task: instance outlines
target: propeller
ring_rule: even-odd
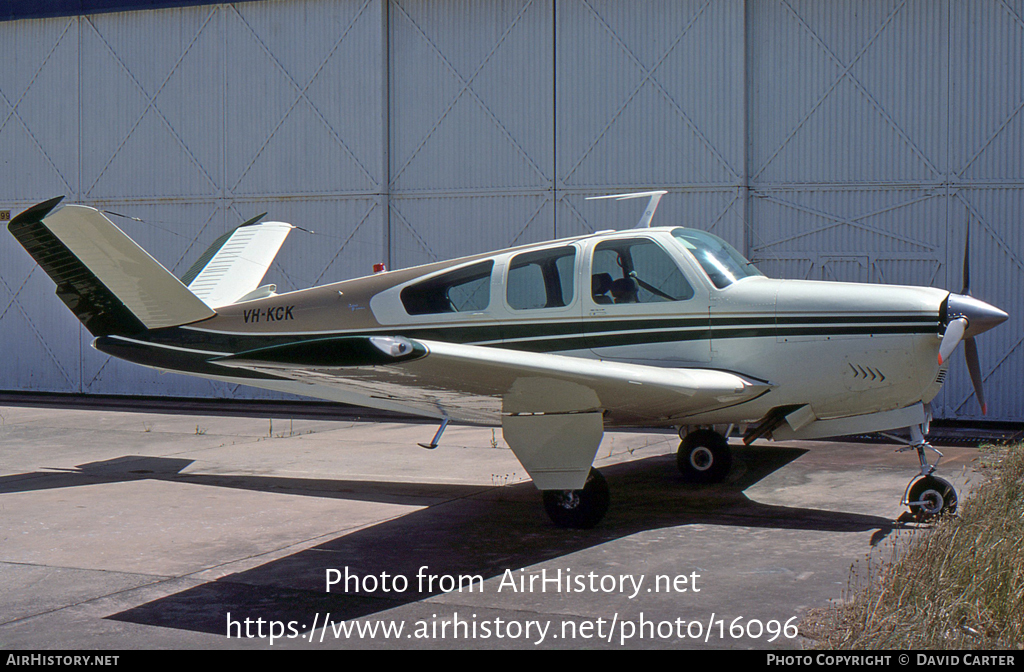
[[[987,405],[984,399],[978,349],[975,337],[1005,321],[1009,317],[1005,312],[986,303],[973,298],[970,292],[969,244],[970,237],[968,217],[963,270],[963,285],[960,294],[950,293],[943,303],[942,310],[942,319],[946,326],[940,345],[938,355],[939,366],[945,362],[963,339],[966,362],[976,396],[980,404],[983,415],[987,415]]]
[[[948,321],[940,346],[938,356],[938,363],[941,365],[948,360],[949,356],[961,341],[968,325],[968,321],[964,316]]]
[[[987,415],[987,404],[983,395],[982,382],[977,345],[974,338],[972,337],[965,340],[965,357],[975,393],[982,410],[982,415]]]

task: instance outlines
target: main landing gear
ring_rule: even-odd
[[[924,437],[927,430],[926,426],[911,426],[911,441],[898,452],[915,449],[918,455],[921,469],[920,474],[908,484],[902,504],[909,507],[911,515],[919,522],[924,522],[944,514],[954,514],[958,503],[956,489],[948,482],[933,475],[938,465],[938,459],[934,465],[927,461],[925,451],[929,448],[941,458],[942,454],[927,442]]]
[[[910,513],[916,521],[924,522],[945,514],[955,514],[958,504],[957,493],[952,483],[933,475],[939,463],[930,464],[926,458],[926,451],[931,450],[941,458],[942,454],[924,439],[928,425],[911,426],[911,441],[895,436],[885,435],[907,444],[899,452],[916,450],[920,464],[920,473],[908,485],[901,504],[909,507]],[[610,499],[608,485],[599,471],[592,467],[582,490],[547,490],[543,492],[544,506],[551,520],[559,527],[581,529],[591,528],[601,521],[607,511]],[[728,475],[732,465],[732,454],[725,435],[708,428],[701,428],[687,433],[680,443],[677,454],[677,466],[687,482],[707,484],[722,482]]]
[[[725,436],[711,429],[697,429],[686,434],[680,444],[677,454],[677,465],[685,480],[694,483],[718,483],[725,479],[732,467],[732,455]]]
[[[609,506],[610,498],[608,485],[602,474],[595,468],[591,467],[583,489],[579,490],[543,490],[543,500],[546,512],[557,526],[566,528],[587,529],[594,527],[604,516]]]

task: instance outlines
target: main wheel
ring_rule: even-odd
[[[946,513],[955,513],[957,506],[957,495],[954,487],[943,479],[931,476],[925,476],[914,482],[910,488],[907,498],[908,504],[911,512],[918,521],[925,521]]]
[[[546,512],[554,523],[559,527],[579,529],[588,529],[594,527],[604,516],[607,511],[610,500],[609,489],[603,476],[597,469],[592,467],[582,490],[543,490],[543,499]]]
[[[687,481],[697,483],[716,483],[722,481],[728,474],[732,465],[732,456],[726,437],[710,429],[701,429],[689,433],[681,442],[677,454],[677,466]]]

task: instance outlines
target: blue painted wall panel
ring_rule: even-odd
[[[643,0],[273,0],[227,3],[91,0],[43,3],[16,0],[0,4],[0,210],[13,212],[55,195],[145,219],[124,226],[167,267],[180,271],[219,233],[260,211],[318,232],[292,235],[267,278],[285,290],[362,275],[378,260],[399,267],[558,236],[634,226],[643,204],[586,201],[586,196],[667,187],[655,222],[710,229],[743,249],[773,276],[959,287],[964,231],[971,220],[975,295],[1008,310],[1011,322],[984,336],[980,347],[993,420],[1023,420],[1024,401],[1015,388],[1024,372],[1024,244],[1020,219],[1024,185],[1024,0]],[[24,252],[9,240],[0,246],[0,351],[19,353],[0,362],[0,389],[209,395],[257,394],[179,377],[159,376],[100,357]],[[936,409],[941,417],[980,417],[961,358],[956,357]]]

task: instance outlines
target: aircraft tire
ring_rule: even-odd
[[[732,456],[726,437],[710,429],[699,429],[687,434],[680,444],[677,454],[677,465],[685,480],[694,483],[718,483],[725,479],[732,467]]]
[[[579,490],[543,490],[543,499],[546,512],[552,521],[559,527],[575,529],[590,529],[602,520],[609,506],[610,500],[609,488],[602,474],[592,466],[583,489]]]
[[[913,483],[907,496],[910,510],[915,519],[921,522],[927,521],[944,514],[955,514],[958,502],[955,489],[948,481],[932,476],[924,476]]]

